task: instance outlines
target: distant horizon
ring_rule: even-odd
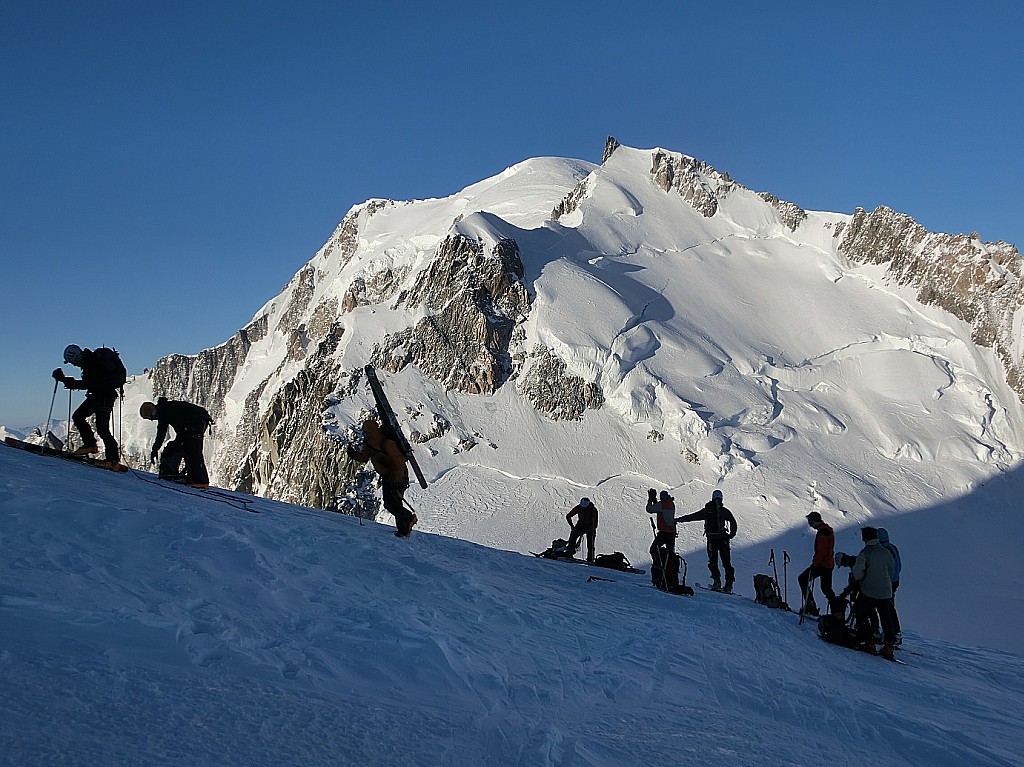
[[[579,8],[528,3],[498,9],[458,3],[439,9],[408,2],[391,3],[386,19],[373,8],[300,0],[286,7],[186,2],[169,7],[103,1],[85,6],[15,0],[7,4],[0,39],[0,96],[8,106],[0,120],[7,150],[0,159],[0,250],[4,279],[0,423],[18,429],[44,420],[52,389],[50,374],[66,344],[115,346],[135,373],[170,353],[194,354],[230,339],[317,252],[349,208],[371,198],[405,200],[445,197],[531,157],[556,156],[599,162],[608,134],[630,147],[666,149],[700,158],[746,185],[811,210],[845,213],[884,205],[912,217],[930,232],[977,233],[986,241],[1024,245],[1024,162],[1016,133],[1024,112],[1018,93],[1024,66],[1016,53],[1024,9],[1008,2],[974,9],[940,4],[923,11],[874,2],[850,10],[800,2],[786,14],[756,4],[725,9],[652,1],[623,9],[604,0]]]

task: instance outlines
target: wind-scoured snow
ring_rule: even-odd
[[[946,642],[905,623],[905,667],[824,643],[812,625],[744,598],[700,592],[691,599],[653,590],[647,577],[553,562],[432,534],[397,540],[388,526],[222,491],[198,492],[162,483],[146,473],[118,475],[0,446],[0,628],[0,763],[10,765],[427,765],[625,765],[674,764],[1001,767],[1024,764],[1020,755],[1020,712],[1024,703],[1024,662],[1019,656]],[[1011,630],[1021,631],[1020,610],[1003,615]]]

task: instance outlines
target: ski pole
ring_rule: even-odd
[[[774,550],[772,547],[770,554],[769,564],[772,566],[774,576],[775,588],[778,589],[778,580],[777,567],[775,557]]]
[[[66,429],[66,433],[64,443],[64,449],[68,452],[70,452],[70,439],[72,423],[72,392],[69,388],[68,393],[68,417]]]
[[[786,603],[788,607],[788,564],[790,559],[787,551],[783,550],[784,572],[785,598]]]
[[[55,380],[53,394],[51,398],[51,404],[45,424],[45,433],[43,436],[43,441],[42,448],[45,452],[45,448],[49,440],[50,426],[55,399],[59,382],[60,381]]]

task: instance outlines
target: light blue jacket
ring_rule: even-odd
[[[889,542],[889,535],[886,528],[877,528],[878,540],[881,545],[888,550],[893,557],[895,562],[895,566],[892,580],[895,584],[900,582],[901,564],[901,559],[899,549],[893,544]]]

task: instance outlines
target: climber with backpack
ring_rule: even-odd
[[[663,490],[660,495],[653,488],[648,491],[647,513],[657,515],[656,526],[652,518],[655,536],[649,551],[652,558],[652,584],[663,590],[667,590],[666,572],[673,561],[675,554],[676,524],[674,500],[668,492]]]
[[[56,368],[51,376],[70,390],[86,390],[85,400],[74,412],[72,420],[79,433],[83,444],[73,454],[87,456],[99,453],[96,437],[87,420],[90,416],[94,416],[96,431],[105,446],[105,461],[97,461],[96,465],[106,468],[118,470],[125,469],[120,463],[120,449],[110,430],[111,417],[115,403],[127,377],[126,370],[116,350],[103,347],[94,350],[84,349],[72,343],[64,349],[63,362],[81,368],[82,374],[80,380],[66,376],[61,368]]]
[[[677,518],[676,522],[704,521],[704,531],[707,541],[708,565],[713,582],[711,586],[712,590],[731,593],[735,579],[735,572],[731,562],[730,540],[736,535],[738,525],[731,511],[723,505],[723,491],[715,489],[712,494],[711,500],[699,511]],[[725,582],[723,587],[718,561],[720,556],[725,572]]]
[[[664,489],[659,495],[654,489],[650,489],[646,509],[648,513],[657,515],[657,524],[652,517],[651,524],[655,536],[649,551],[652,558],[651,580],[654,586],[660,590],[675,594],[693,596],[693,588],[686,585],[686,564],[679,555],[675,553],[676,524],[674,498]]]
[[[581,540],[585,535],[587,542],[587,562],[594,563],[596,532],[598,524],[598,510],[596,506],[589,498],[583,497],[580,501],[571,511],[566,514],[566,520],[571,528],[570,537],[566,548],[572,556],[578,548]],[[578,518],[576,524],[572,523],[574,517]]]
[[[169,400],[159,396],[157,403],[145,401],[140,408],[140,415],[143,419],[157,421],[157,432],[151,452],[151,463],[155,462],[167,433],[168,426],[173,427],[176,438],[168,443],[160,457],[159,478],[186,484],[191,487],[204,489],[209,487],[209,477],[203,454],[204,436],[213,421],[208,411],[203,407],[189,402]],[[184,461],[185,473],[181,474],[181,462]]]

